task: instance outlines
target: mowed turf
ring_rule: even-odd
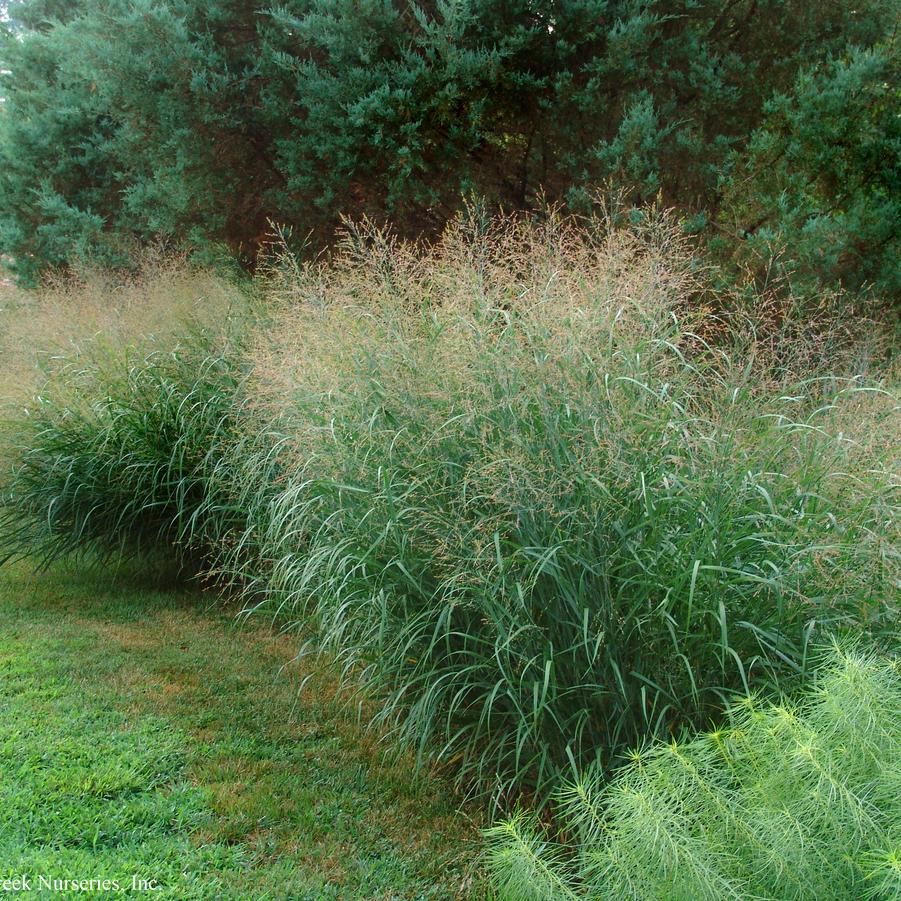
[[[182,590],[147,591],[134,577],[62,567],[38,575],[18,564],[0,570],[0,878],[29,877],[33,895],[40,892],[39,876],[60,880],[95,880],[95,886],[52,891],[54,897],[110,897],[116,887],[97,888],[98,880],[116,881],[120,895],[173,899],[439,899],[485,897],[472,871],[479,825],[458,809],[458,802],[437,777],[415,775],[408,761],[385,758],[386,744],[359,727],[322,675],[301,684],[311,665],[294,660],[295,641],[240,624],[207,596]],[[152,893],[133,887],[132,877],[154,886]]]

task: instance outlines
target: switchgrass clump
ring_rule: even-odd
[[[130,276],[95,269],[47,279],[38,290],[28,291],[0,284],[0,404],[26,405],[58,362],[65,365],[82,356],[88,360],[98,344],[126,348],[161,346],[170,348],[182,338],[188,322],[222,331],[223,323],[242,318],[249,301],[246,290],[208,271],[189,264],[184,257],[146,250],[138,270]]]
[[[38,291],[28,292],[7,286],[0,294],[0,437],[3,469],[0,538],[5,556],[34,556],[45,561],[72,552],[174,555],[193,572],[212,544],[200,535],[216,521],[196,519],[197,507],[209,488],[205,471],[238,421],[230,405],[240,377],[239,339],[253,317],[252,290],[190,264],[183,256],[146,250],[139,269],[129,276],[92,269],[47,280]]]
[[[813,688],[796,704],[770,704],[751,698],[729,709],[727,725],[685,741],[655,744],[640,752],[606,785],[596,772],[585,775],[562,793],[558,827],[568,842],[551,839],[532,815],[520,813],[490,829],[488,857],[500,898],[512,901],[567,901],[634,898],[645,901],[679,899],[768,898],[793,899],[891,899],[901,894],[901,673],[896,660],[853,651],[837,652],[820,673]]]
[[[704,725],[737,695],[804,682],[810,672],[808,648],[820,634],[851,630],[877,640],[890,633],[897,616],[898,553],[896,460],[899,402],[888,384],[847,371],[798,373],[785,346],[775,359],[748,320],[714,315],[704,308],[705,280],[673,221],[653,215],[625,228],[603,220],[487,220],[463,217],[431,248],[401,243],[368,226],[353,228],[327,264],[278,266],[268,276],[269,309],[230,341],[208,337],[111,353],[79,351],[61,365],[13,429],[13,468],[5,483],[0,542],[8,554],[170,550],[191,571],[244,594],[247,609],[299,628],[305,645],[341,662],[346,682],[382,699],[378,723],[404,745],[451,768],[461,787],[507,805],[524,794],[541,807],[561,782],[590,764],[609,772],[637,742]]]
[[[234,403],[239,374],[235,357],[208,335],[198,332],[194,339],[174,349],[131,352],[94,345],[87,357],[81,354],[66,363],[59,362],[50,380],[10,430],[13,455],[3,486],[3,507],[0,513],[0,542],[6,557],[32,556],[44,563],[71,553],[146,555],[171,552],[195,574],[216,543],[214,532],[227,520],[240,515],[223,503],[218,505],[219,519],[197,519],[202,504],[225,499],[209,477],[215,462],[237,427]]]
[[[567,221],[460,222],[428,251],[395,242],[373,230],[354,230],[329,266],[296,270],[274,287],[282,303],[251,348],[248,393],[263,441],[253,456],[227,462],[253,511],[252,554],[224,554],[221,572],[257,589],[249,603],[297,625],[385,700],[380,719],[404,742],[452,767],[462,784],[504,803],[524,791],[541,806],[557,783],[591,762],[609,769],[638,741],[702,725],[739,693],[802,682],[809,673],[808,649],[814,636],[848,629],[880,636],[896,616],[897,502],[889,434],[898,434],[897,398],[883,385],[849,375],[786,376],[788,366],[772,364],[747,324],[716,318],[696,307],[704,279],[666,217],[637,228],[577,227]],[[274,468],[276,490],[259,494],[257,476]]]

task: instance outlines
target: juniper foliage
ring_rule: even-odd
[[[223,245],[252,265],[274,221],[292,227],[316,249],[330,238],[342,215],[389,217],[404,234],[435,236],[472,192],[510,208],[533,208],[544,198],[584,210],[597,186],[609,179],[630,187],[639,203],[659,195],[685,212],[687,229],[715,227],[730,245],[806,242],[797,254],[805,272],[826,283],[876,281],[887,291],[898,285],[891,255],[897,241],[897,48],[892,36],[899,0],[863,0],[859,3],[764,0],[518,0],[514,2],[295,0],[274,4],[186,0],[79,0],[73,3],[19,0],[9,5],[0,52],[0,247],[26,282],[49,268],[85,259],[116,265],[128,261],[135,245],[159,238],[212,251]]]

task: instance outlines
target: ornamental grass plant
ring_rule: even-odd
[[[891,637],[898,609],[897,459],[898,401],[889,378],[850,369],[845,356],[762,340],[754,316],[708,310],[708,279],[668,215],[651,215],[627,225],[557,218],[487,220],[474,214],[460,219],[430,248],[403,243],[366,224],[351,228],[330,260],[303,266],[284,259],[260,278],[269,306],[226,340],[214,333],[133,356],[96,356],[54,376],[16,428],[19,450],[4,488],[6,507],[0,537],[8,552],[173,548],[186,566],[245,597],[247,611],[296,628],[302,648],[340,661],[347,685],[379,698],[378,724],[400,744],[448,767],[464,791],[486,795],[502,807],[524,797],[539,809],[584,768],[609,773],[638,742],[703,727],[738,695],[801,686],[812,673],[810,647],[822,636],[849,631],[878,643]],[[810,367],[811,358],[833,360],[832,370]]]
[[[810,641],[845,629],[878,637],[891,628],[897,609],[897,395],[871,377],[800,370],[811,350],[799,347],[797,360],[756,340],[753,320],[703,310],[704,278],[675,224],[663,215],[629,228],[594,223],[461,220],[429,251],[399,243],[371,228],[353,229],[330,265],[291,271],[273,284],[272,323],[251,340],[246,395],[262,441],[252,462],[226,460],[254,521],[251,555],[244,536],[221,561],[223,575],[259,588],[248,605],[296,624],[315,646],[344,661],[349,682],[366,684],[385,701],[379,719],[422,755],[445,762],[464,785],[504,803],[524,792],[540,807],[557,784],[590,762],[608,770],[638,741],[704,725],[735,696],[766,686],[786,689],[808,678]],[[259,473],[278,490],[259,492]]]

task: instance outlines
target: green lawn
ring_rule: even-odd
[[[385,761],[384,746],[346,715],[320,676],[300,688],[305,665],[293,660],[294,641],[238,624],[209,597],[186,591],[148,591],[129,579],[61,567],[37,576],[21,565],[0,570],[0,705],[0,879],[26,874],[34,894],[40,895],[38,878],[117,880],[121,895],[179,899],[436,899],[484,896],[472,883],[478,830],[438,778],[414,777],[408,761]],[[54,897],[111,897],[96,887],[52,892]],[[156,883],[153,894],[132,890],[132,876]]]

